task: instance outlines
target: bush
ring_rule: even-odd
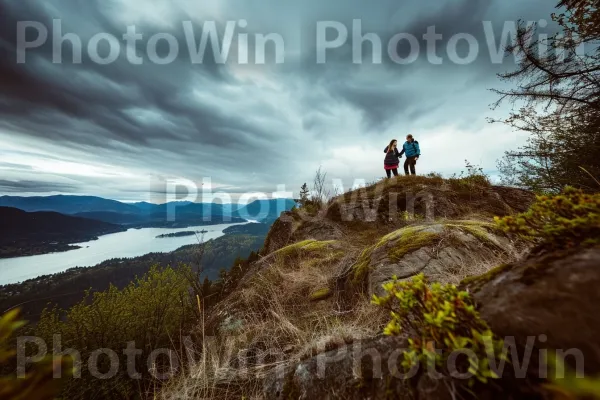
[[[81,353],[80,378],[67,381],[62,394],[64,398],[90,398],[95,396],[105,398],[143,398],[147,392],[160,383],[148,366],[149,354],[158,349],[181,350],[183,335],[196,319],[193,309],[194,303],[190,295],[186,272],[187,267],[182,266],[178,269],[153,267],[144,277],[138,279],[122,290],[112,286],[109,290],[92,294],[67,311],[53,309],[44,311],[37,326],[36,335],[44,339],[49,347],[54,343],[54,335],[60,335],[62,349],[71,348]],[[120,367],[112,379],[101,379],[93,375],[87,366],[92,353],[99,349],[109,349],[117,353]],[[140,378],[134,378],[128,374],[129,359],[124,352],[130,342],[134,342],[135,349],[139,349],[136,368]],[[106,356],[97,359],[97,369],[103,373],[108,372],[112,362]],[[159,372],[166,371],[170,364],[168,357],[157,357],[155,367]]]
[[[525,238],[535,242],[542,248],[564,249],[582,245],[591,245],[600,243],[600,194],[587,194],[580,190],[568,187],[561,194],[537,196],[536,200],[527,212],[502,218],[495,218],[500,227],[507,232],[519,234]]]
[[[56,357],[48,356],[37,363],[35,368],[27,372],[23,378],[16,375],[0,376],[0,399],[10,400],[25,399],[30,399],[49,400],[54,399],[58,392],[60,380],[53,378],[55,370],[59,369],[63,372],[63,376],[68,376],[72,371],[72,361],[70,357]],[[12,366],[14,360],[15,352],[10,341],[16,331],[24,325],[25,321],[20,321],[18,317],[19,311],[15,309],[10,311],[0,318],[0,370],[4,370],[6,366],[11,370],[15,370]]]
[[[425,368],[436,368],[446,376],[452,376],[452,373],[472,373],[469,386],[478,381],[486,383],[489,378],[498,378],[497,374],[490,368],[488,356],[497,361],[505,358],[502,340],[494,338],[492,333],[486,322],[479,315],[468,293],[457,289],[455,285],[434,283],[430,287],[424,275],[420,274],[409,281],[400,281],[396,278],[383,286],[386,292],[383,297],[373,296],[373,303],[386,308],[391,312],[392,318],[384,330],[384,334],[389,335],[408,334],[409,351],[403,353],[402,367],[405,373],[409,371],[417,364]],[[465,349],[471,351],[476,357],[463,359],[459,357],[456,363],[456,371],[449,369],[448,359],[453,352]]]

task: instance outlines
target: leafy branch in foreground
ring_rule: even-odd
[[[48,356],[36,364],[34,368],[27,372],[23,377],[15,375],[5,376],[0,376],[0,398],[7,400],[21,400],[29,399],[50,400],[55,398],[59,391],[59,384],[62,380],[54,379],[55,372],[60,371],[63,377],[70,376],[73,370],[73,360],[67,356],[56,357]],[[10,341],[18,329],[25,325],[25,322],[19,319],[19,309],[13,309],[0,318],[0,367],[11,364],[14,360],[16,353]]]
[[[485,383],[490,379],[498,378],[497,374],[490,366],[490,361],[506,360],[506,355],[503,351],[504,341],[495,338],[486,322],[480,317],[468,292],[458,290],[455,285],[434,283],[430,285],[423,273],[408,281],[399,281],[395,276],[393,281],[382,285],[386,293],[383,297],[373,296],[373,303],[389,310],[392,318],[383,332],[388,335],[409,334],[409,351],[403,353],[402,367],[406,373],[417,365],[430,369],[438,367],[445,376],[468,373],[473,374],[468,385],[472,385],[477,381]],[[448,359],[453,353],[467,349],[472,356],[456,359],[456,370],[452,370]]]

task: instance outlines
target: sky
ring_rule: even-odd
[[[95,195],[126,201],[165,202],[165,192],[174,192],[169,200],[182,199],[192,186],[213,192],[225,192],[235,198],[248,193],[296,193],[304,181],[310,183],[319,166],[343,191],[361,182],[371,182],[384,176],[383,149],[393,138],[401,141],[409,132],[419,141],[422,155],[417,164],[418,174],[434,171],[447,175],[462,171],[467,159],[495,177],[497,161],[505,151],[521,145],[527,137],[503,125],[487,123],[487,118],[507,117],[511,104],[492,110],[489,106],[499,98],[488,89],[505,87],[496,74],[514,69],[514,57],[499,58],[503,32],[520,19],[528,21],[550,20],[554,4],[545,0],[330,0],[326,1],[224,0],[3,0],[0,4],[0,195],[43,195],[62,194]],[[442,38],[431,43],[422,38],[431,26]],[[123,38],[132,28],[139,37],[134,43]],[[551,22],[539,32],[553,33]],[[208,43],[201,53],[198,47],[204,37]],[[227,57],[212,52],[229,48]],[[259,38],[273,39],[263,47]],[[416,37],[418,52],[408,36]],[[208,36],[214,25],[216,36]]]

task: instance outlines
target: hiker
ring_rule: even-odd
[[[406,141],[403,145],[403,149],[400,153],[400,158],[404,153],[407,158],[404,164],[404,170],[406,175],[409,175],[409,166],[411,175],[416,175],[415,168],[416,162],[421,154],[418,141],[414,140],[413,136],[410,134],[406,136]]]
[[[384,161],[384,168],[387,174],[387,178],[391,178],[391,174],[393,171],[394,176],[398,176],[399,159],[401,158],[401,154],[399,152],[397,148],[397,140],[393,139],[387,147],[383,150],[386,154]]]

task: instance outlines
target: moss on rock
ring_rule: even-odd
[[[419,231],[410,236],[407,235],[401,236],[397,243],[388,251],[388,256],[391,262],[399,262],[404,256],[413,251],[419,250],[421,248],[433,245],[440,239],[440,235],[436,233],[423,231]]]
[[[276,255],[286,257],[295,256],[304,252],[312,252],[317,253],[325,251],[339,242],[333,240],[327,241],[319,241],[311,239],[301,241],[287,246],[280,249],[273,253]]]
[[[458,228],[464,232],[473,236],[481,242],[491,246],[501,248],[501,245],[493,238],[492,234],[499,234],[504,235],[504,232],[495,224],[487,222],[474,220],[460,220],[445,224],[446,227],[454,228]]]
[[[462,280],[459,286],[469,289],[469,291],[474,292],[478,291],[482,286],[494,279],[503,272],[510,268],[510,264],[503,264],[496,267],[481,275],[471,276],[466,278]]]
[[[309,299],[312,301],[318,301],[326,299],[330,297],[333,293],[330,288],[322,288],[310,294]]]
[[[372,252],[375,248],[375,246],[370,246],[363,251],[355,264],[354,263],[353,270],[354,272],[352,282],[355,284],[359,284],[363,282],[368,273],[370,265],[370,261]]]
[[[391,262],[397,262],[402,259],[405,255],[424,247],[433,245],[440,239],[442,230],[438,232],[430,226],[424,225],[417,225],[403,228],[390,233],[382,237],[378,243],[365,249],[356,262],[353,267],[354,272],[352,280],[354,284],[360,284],[368,274],[370,268],[371,258],[373,251],[389,245],[388,256]]]

